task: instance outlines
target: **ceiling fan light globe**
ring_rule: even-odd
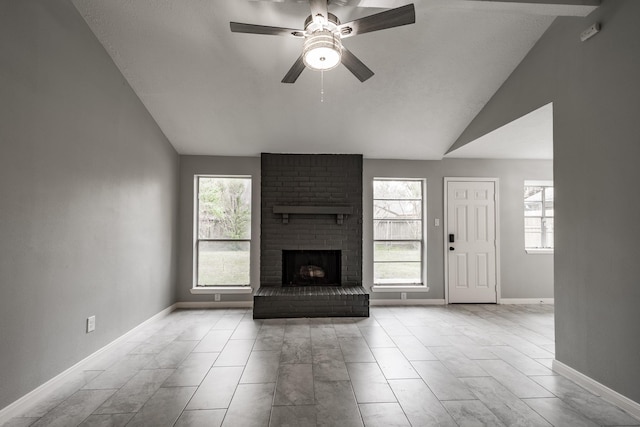
[[[319,47],[306,52],[303,59],[306,66],[311,69],[316,70],[329,70],[334,68],[340,63],[341,59],[340,53],[332,48],[323,47]]]

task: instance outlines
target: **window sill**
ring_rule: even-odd
[[[539,249],[529,248],[524,250],[528,254],[553,254],[555,250],[551,249]]]
[[[253,291],[252,286],[209,286],[205,287],[198,287],[190,289],[191,294],[243,294],[252,293]]]
[[[372,292],[388,292],[386,293],[393,292],[428,292],[430,288],[424,285],[415,285],[411,286],[405,285],[374,285],[370,288]]]

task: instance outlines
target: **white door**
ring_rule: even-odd
[[[496,190],[494,181],[446,181],[447,207],[447,233],[445,238],[447,257],[448,293],[449,303],[497,303],[496,282],[496,205],[495,196]]]

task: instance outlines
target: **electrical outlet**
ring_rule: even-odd
[[[89,333],[94,331],[96,326],[96,319],[95,314],[94,316],[88,317],[86,321],[86,332]]]
[[[407,293],[405,292],[401,292],[401,298],[402,300],[406,300],[407,298]]]
[[[214,294],[214,300],[216,301],[220,301],[221,299],[221,298],[220,294]]]

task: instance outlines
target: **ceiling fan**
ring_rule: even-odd
[[[328,12],[328,0],[309,0],[311,13],[306,19],[304,25],[304,30],[230,22],[230,27],[232,32],[268,35],[290,36],[304,39],[302,53],[284,77],[281,83],[294,83],[305,68],[323,71],[333,69],[341,63],[362,82],[373,76],[373,72],[342,44],[342,39],[356,35],[415,23],[415,9],[413,3],[342,24],[336,16]]]

